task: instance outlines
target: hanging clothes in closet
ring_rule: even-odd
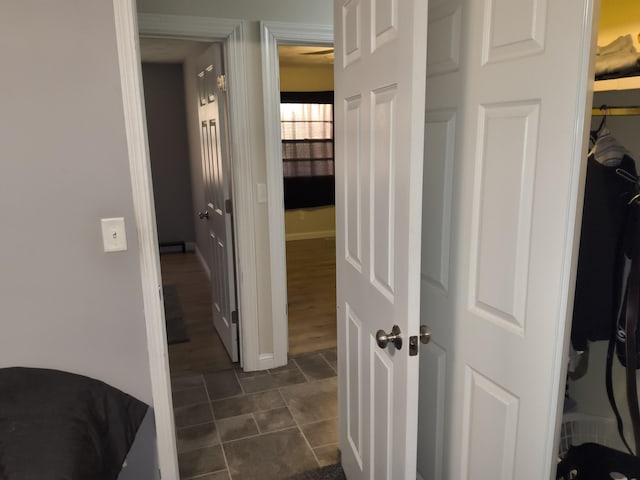
[[[575,350],[588,351],[588,342],[602,340],[609,342],[606,361],[605,385],[619,435],[625,449],[610,448],[607,441],[600,444],[592,441],[572,443],[567,452],[562,454],[555,478],[570,479],[640,478],[640,417],[636,381],[636,370],[640,364],[637,355],[639,341],[636,328],[639,319],[640,289],[640,183],[636,173],[636,164],[624,147],[618,143],[605,126],[604,118],[594,138],[595,144],[588,155],[582,224],[576,283],[571,341]],[[630,430],[624,422],[617,404],[612,381],[614,350],[622,364],[626,366],[626,404],[631,421]],[[635,111],[623,114],[640,115],[640,108],[618,108]],[[633,433],[633,443],[626,441],[629,432]],[[595,440],[600,443],[604,436]]]
[[[595,144],[588,157],[580,245],[575,292],[571,340],[573,348],[578,352],[587,350],[589,341],[609,340],[614,330],[621,298],[624,269],[624,238],[627,231],[630,208],[628,202],[635,188],[629,181],[619,174],[620,170],[636,175],[635,162],[623,146],[619,144],[606,127],[603,121],[595,135]]]

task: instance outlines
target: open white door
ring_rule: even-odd
[[[427,5],[425,0],[337,0],[334,4],[335,30],[336,233],[340,438],[343,467],[349,480],[371,479],[415,479],[418,382],[418,357],[409,355],[409,336],[417,336],[419,328],[419,286],[421,234],[420,229],[421,216]],[[399,327],[404,345],[399,349],[390,343],[384,350],[376,345],[376,331],[381,330],[389,333],[395,324]]]
[[[200,213],[200,219],[207,222],[209,229],[209,249],[208,256],[212,294],[214,325],[231,359],[235,362],[239,360],[238,343],[238,329],[236,307],[231,194],[231,178],[229,152],[227,138],[225,107],[224,65],[221,45],[214,44],[198,59],[199,115],[203,176],[205,184],[204,208]]]
[[[565,367],[563,353],[567,313],[570,309],[571,262],[579,191],[593,2],[586,0],[442,0],[431,2],[429,13],[423,216],[422,290],[421,303],[423,321],[433,329],[432,342],[420,353],[420,437],[418,455],[418,477],[427,480],[456,479],[548,480],[555,472],[555,435]]]

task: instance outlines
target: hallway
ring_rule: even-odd
[[[333,344],[331,340],[331,327],[322,327],[322,337],[310,345],[330,345],[331,348],[292,355],[287,366],[264,372],[243,372],[237,364],[231,363],[212,325],[209,284],[195,253],[161,255],[163,283],[176,285],[190,341],[169,346],[169,352],[181,479],[220,480],[284,479],[297,473],[338,462],[337,433],[337,384],[335,338],[335,313],[332,320],[326,313],[327,308],[331,309],[331,288],[335,289],[335,272],[321,274],[318,260],[327,256],[319,253],[308,257],[316,266],[300,264],[298,268],[307,275],[294,274],[298,282],[306,285],[327,299],[320,315],[315,307],[305,309],[310,323],[316,326],[329,322],[333,324]],[[329,286],[320,287],[309,279],[320,278],[330,282]],[[298,284],[299,300],[310,295]],[[304,246],[305,241],[297,241],[295,246],[304,251],[313,245]]]

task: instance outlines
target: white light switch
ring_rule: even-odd
[[[101,219],[102,232],[104,251],[107,252],[127,251],[127,245],[125,227],[124,218],[120,217],[118,218],[107,218]]]

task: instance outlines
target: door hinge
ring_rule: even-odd
[[[238,324],[238,312],[239,311],[235,310],[231,312],[231,318],[232,324]]]
[[[225,202],[225,211],[227,214],[231,214],[232,212],[232,200],[230,199],[226,199]]]
[[[226,76],[223,74],[217,76],[217,84],[220,91],[225,92],[227,91],[226,80]]]

